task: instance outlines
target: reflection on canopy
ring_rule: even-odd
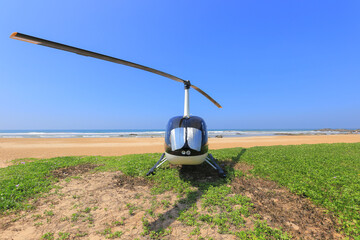
[[[186,140],[187,140],[188,146],[192,149],[198,151],[202,150],[201,149],[202,139],[202,134],[201,130],[195,128],[189,127],[187,128],[182,127],[178,128],[175,128],[171,130],[170,135],[170,140],[172,152],[173,151],[183,148],[185,144]],[[187,130],[187,134],[186,133]],[[186,138],[187,135],[187,139]]]
[[[196,150],[196,151],[200,151],[201,150],[202,138],[202,132],[198,129],[189,127],[188,129],[187,127],[187,138],[188,144],[190,148]]]
[[[178,149],[181,149],[185,144],[185,128],[174,128],[173,130],[172,128],[170,135],[170,139],[171,147],[172,151],[174,151]]]

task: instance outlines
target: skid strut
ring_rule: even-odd
[[[150,170],[146,175],[147,176],[151,175],[149,174],[154,174],[154,170],[159,167],[168,160],[167,159],[165,156],[165,153],[163,153],[159,160]]]
[[[226,175],[223,170],[217,163],[214,157],[209,153],[205,160],[211,167],[218,171],[220,177],[226,178]],[[151,175],[149,174],[154,174],[154,170],[159,167],[168,160],[167,159],[165,156],[165,154],[164,152],[158,161],[150,170],[146,175],[147,176]]]
[[[212,167],[216,170],[218,171],[220,177],[221,177],[225,178],[226,176],[226,175],[221,167],[216,163],[215,159],[212,155],[212,154],[209,153],[205,160],[205,162],[206,162]]]

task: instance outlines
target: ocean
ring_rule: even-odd
[[[163,130],[155,129],[130,130],[112,129],[110,130],[0,130],[0,138],[109,138],[130,137],[139,138],[164,137],[165,131]],[[219,137],[239,137],[262,136],[289,135],[319,135],[342,134],[345,132],[337,131],[324,131],[305,129],[271,129],[267,130],[261,129],[211,129],[207,131],[210,138]]]

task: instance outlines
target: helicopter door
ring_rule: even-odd
[[[193,149],[194,150],[199,151],[201,150],[202,140],[202,131],[198,129],[190,127],[186,128],[182,127],[178,128],[175,128],[171,130],[170,135],[170,140],[172,151],[174,151],[183,148],[186,142],[187,141],[189,148]]]

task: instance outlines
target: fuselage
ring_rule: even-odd
[[[207,130],[205,122],[202,118],[195,116],[191,116],[187,118],[182,116],[177,116],[170,119],[167,126],[165,134],[165,153],[166,157],[170,163],[174,164],[189,165],[196,165],[200,164],[205,161],[208,154],[208,137]]]

